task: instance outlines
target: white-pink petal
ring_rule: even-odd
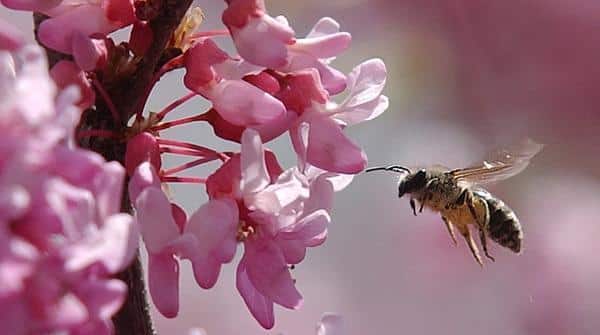
[[[264,150],[260,136],[254,129],[247,129],[242,133],[241,144],[241,188],[243,193],[246,194],[252,193],[261,190],[270,183],[270,178],[266,166]]]
[[[212,102],[215,109],[223,119],[235,125],[248,127],[263,124],[277,119],[283,116],[285,112],[285,107],[282,102],[257,87],[252,85],[245,81],[241,80],[225,80],[225,78],[205,92],[206,97]]]
[[[146,188],[151,187],[160,188],[160,179],[152,165],[148,162],[143,162],[136,168],[129,182],[128,188],[130,200],[134,203],[141,192]]]

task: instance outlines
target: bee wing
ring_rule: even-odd
[[[530,139],[525,139],[509,147],[496,150],[488,154],[487,158],[481,163],[462,169],[451,170],[450,173],[457,181],[473,184],[485,184],[500,181],[511,177],[521,172],[527,167],[532,157],[541,151],[543,145],[535,142]]]

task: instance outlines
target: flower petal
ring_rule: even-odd
[[[271,329],[274,325],[274,321],[273,302],[258,291],[254,286],[250,280],[247,272],[246,259],[244,256],[240,261],[237,268],[236,282],[236,286],[238,290],[249,310],[254,317],[264,329]]]
[[[263,124],[277,119],[283,116],[285,112],[285,108],[283,103],[264,91],[242,80],[226,80],[222,80],[205,93],[207,97],[213,104],[214,109],[226,120],[234,125],[245,126],[253,126]]]
[[[205,289],[210,289],[215,285],[221,270],[221,262],[214,258],[209,256],[196,255],[189,258],[192,264],[194,277],[196,281],[199,286]]]
[[[263,147],[261,139],[258,133],[252,129],[246,129],[242,135],[241,144],[241,173],[242,177],[241,182],[241,188],[244,194],[252,193],[261,190],[270,183],[270,178],[266,166]]]
[[[386,82],[387,75],[385,65],[380,59],[372,59],[362,63],[351,71],[348,77],[348,87],[351,89],[349,95],[343,103],[338,107],[340,111],[335,117],[349,126],[366,120],[370,120],[378,116],[386,110],[389,104],[388,98],[381,95]]]
[[[248,277],[256,289],[262,293],[272,301],[284,307],[291,309],[299,309],[302,303],[302,297],[296,288],[283,254],[276,244],[271,241],[259,240],[261,241],[247,241],[245,244],[245,256],[247,260],[247,270]]]
[[[339,125],[332,120],[326,117],[321,117],[310,121],[307,151],[306,155],[308,163],[328,171],[349,174],[355,174],[360,172],[366,167],[367,161],[366,156],[362,149],[345,136]]]
[[[156,187],[148,187],[138,196],[135,203],[136,213],[136,217],[141,229],[142,236],[147,249],[153,253],[159,253],[166,246],[179,236],[178,227],[172,215],[171,203],[161,189]]]
[[[146,161],[142,163],[135,169],[131,179],[128,186],[129,196],[132,202],[135,203],[140,193],[146,188],[151,187],[160,188],[160,180],[154,168],[150,162]]]
[[[149,254],[148,259],[148,282],[150,294],[155,305],[161,314],[168,318],[173,318],[177,316],[179,307],[179,265],[177,260],[170,254]]]
[[[227,262],[232,260],[235,250],[235,243],[233,249],[231,243],[223,243],[226,241],[231,240],[235,241],[238,221],[238,209],[235,201],[225,198],[211,200],[199,208],[190,218],[184,232],[193,235],[198,240],[199,244],[197,252],[201,255],[206,256],[213,252],[217,252],[229,256]]]

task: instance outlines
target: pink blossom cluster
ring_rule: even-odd
[[[122,183],[126,171],[116,162],[108,163],[98,154],[74,146],[73,132],[82,112],[76,105],[80,95],[74,86],[59,91],[49,73],[44,52],[39,46],[25,44],[11,28],[0,23],[0,177],[0,328],[13,334],[67,333],[72,334],[108,334],[112,332],[111,318],[119,309],[124,300],[127,288],[123,282],[112,277],[130,263],[137,250],[138,232],[131,215],[119,213]]]
[[[159,130],[189,121],[208,121],[218,137],[241,143],[240,152],[223,153],[195,144],[166,140],[148,132],[141,133],[129,142],[127,170],[133,172],[129,190],[149,256],[148,268],[150,293],[158,310],[169,318],[178,314],[178,287],[179,259],[190,260],[197,285],[208,290],[216,284],[222,265],[231,262],[239,245],[243,245],[243,255],[237,266],[236,287],[251,313],[264,328],[274,327],[274,303],[289,309],[299,309],[303,300],[290,270],[305,258],[307,248],[321,245],[326,239],[334,193],[348,185],[354,175],[366,167],[366,154],[344,134],[344,128],[374,118],[386,110],[388,101],[382,93],[387,72],[382,61],[375,59],[364,62],[345,75],[330,65],[334,57],[348,47],[351,35],[339,31],[339,24],[330,18],[321,19],[306,37],[297,39],[284,17],[271,18],[260,1],[230,1],[222,17],[240,55],[231,57],[211,38],[198,34],[183,55],[182,63],[186,70],[184,81],[186,88],[212,102],[212,108],[204,114],[161,125],[160,121],[148,130]],[[210,200],[189,216],[161,190],[161,181],[178,181],[170,173],[217,159],[222,164],[206,178],[196,178],[205,185]],[[299,161],[297,165],[284,170],[279,164],[275,153],[266,149],[263,144],[288,132]],[[199,158],[180,168],[162,169],[160,153],[186,153]],[[337,104],[331,97],[344,91],[347,97]],[[182,181],[193,181],[187,176]]]
[[[263,0],[226,0],[227,7],[221,15],[226,31],[195,31],[201,22],[201,12],[190,10],[171,38],[168,47],[182,52],[169,58],[156,70],[145,94],[149,95],[154,84],[166,73],[179,68],[185,68],[184,86],[191,91],[157,113],[144,114],[145,95],[135,112],[135,117],[125,135],[100,130],[88,131],[86,135],[121,137],[127,141],[125,169],[131,178],[128,191],[148,254],[148,281],[150,294],[157,309],[166,317],[175,317],[179,309],[178,291],[179,262],[184,259],[191,262],[197,284],[206,289],[215,286],[222,265],[232,261],[239,246],[243,245],[243,255],[237,266],[236,287],[251,313],[264,328],[274,327],[274,303],[289,309],[299,309],[303,300],[291,271],[305,256],[307,248],[321,245],[327,236],[334,193],[346,187],[355,175],[367,167],[365,152],[344,133],[345,128],[377,117],[388,108],[388,98],[382,94],[386,80],[386,67],[380,59],[367,60],[346,74],[330,65],[335,58],[349,47],[352,35],[340,30],[339,24],[331,18],[321,18],[304,38],[299,38],[284,16],[269,16]],[[124,0],[80,1],[58,0],[1,0],[6,7],[43,13],[50,17],[40,24],[37,37],[44,46],[72,56],[72,61],[63,60],[53,67],[52,74],[59,86],[77,85],[82,93],[76,102],[81,109],[92,106],[99,92],[117,121],[123,116],[106,93],[102,81],[130,74],[152,45],[154,34],[148,23],[154,15],[149,2]],[[195,143],[170,140],[161,136],[162,130],[194,122],[208,122],[217,137],[241,144],[238,152],[223,152]],[[172,182],[205,183],[208,200],[189,216],[163,189],[164,184]],[[96,227],[111,227],[109,217],[115,212],[120,169],[98,161],[94,175],[101,179],[107,173],[114,173],[109,187],[103,183],[105,193],[92,195],[107,201],[101,213],[94,215]],[[264,143],[288,133],[298,164],[286,169],[281,167],[274,153],[265,148]],[[166,122],[165,117],[178,106],[199,95],[212,104],[209,111]],[[221,162],[216,169],[204,177],[177,176],[179,172],[210,162]],[[164,154],[186,155],[194,159],[180,166],[165,168],[161,161]],[[114,273],[128,258],[114,256],[112,267],[96,265],[92,268],[101,274]],[[133,27],[128,41],[118,44],[108,34],[128,26]],[[230,55],[219,46],[218,40],[227,36],[234,42],[238,55]],[[88,209],[73,212],[88,214],[95,211]],[[122,249],[111,246],[114,253]],[[108,255],[98,251],[98,257]]]

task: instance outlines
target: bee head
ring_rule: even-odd
[[[406,177],[401,179],[398,185],[398,196],[401,197],[405,194],[414,192],[425,187],[427,181],[426,178],[426,171],[423,169],[421,169],[415,173],[409,173]]]
[[[424,169],[420,170],[415,173],[412,173],[411,170],[405,167],[397,165],[391,165],[393,166],[381,167],[376,167],[365,170],[365,172],[369,172],[379,170],[384,170],[399,173],[405,175],[400,180],[398,186],[398,192],[400,198],[405,194],[415,191],[425,186],[426,180],[426,173]]]

